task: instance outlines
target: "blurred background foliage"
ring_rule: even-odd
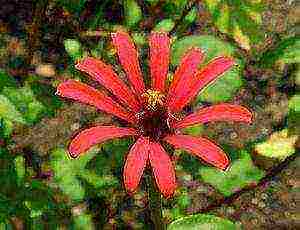
[[[255,185],[282,161],[295,154],[299,145],[299,96],[296,92],[300,84],[300,43],[296,4],[292,1],[247,0],[243,1],[219,0],[208,1],[166,0],[147,0],[143,1],[129,0],[118,1],[108,0],[36,0],[31,2],[23,1],[11,1],[1,6],[0,31],[0,229],[151,229],[152,225],[147,208],[147,198],[144,183],[133,197],[127,196],[122,185],[122,170],[124,159],[133,140],[129,139],[114,140],[95,147],[77,160],[70,159],[65,152],[72,134],[89,124],[118,122],[110,117],[83,105],[76,105],[55,96],[55,88],[61,82],[69,78],[90,81],[74,68],[74,62],[88,55],[96,56],[113,65],[118,74],[122,72],[109,37],[109,33],[120,28],[130,31],[139,51],[143,71],[147,74],[147,36],[152,30],[169,32],[172,40],[170,79],[183,54],[191,47],[199,47],[207,53],[204,64],[219,55],[233,56],[236,61],[236,66],[202,92],[186,111],[191,111],[201,106],[227,101],[244,105],[253,110],[255,119],[252,127],[224,123],[195,126],[185,130],[192,135],[204,135],[217,140],[230,156],[232,163],[229,171],[221,172],[204,164],[182,151],[176,151],[172,154],[179,185],[174,198],[163,202],[165,222],[172,223],[168,229],[239,229],[241,220],[232,216],[230,220],[199,212],[220,199],[231,196],[246,187]]]

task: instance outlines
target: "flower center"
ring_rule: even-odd
[[[142,97],[146,99],[147,108],[150,110],[151,110],[155,111],[159,106],[163,106],[164,104],[164,99],[165,97],[161,92],[154,90],[149,89],[146,91],[147,92],[142,94]]]
[[[143,109],[137,115],[138,119],[137,128],[141,133],[141,135],[149,137],[154,141],[158,141],[171,132],[171,130],[168,123],[170,118],[164,106],[164,102],[165,96],[161,92],[154,90],[149,89],[141,96],[145,99]]]

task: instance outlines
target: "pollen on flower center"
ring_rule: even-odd
[[[156,90],[149,89],[144,93],[143,92],[142,97],[146,99],[147,108],[154,111],[155,110],[159,109],[157,108],[163,106],[165,97],[161,92]]]

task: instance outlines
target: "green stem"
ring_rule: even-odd
[[[162,218],[162,202],[160,193],[157,190],[151,173],[148,173],[146,177],[147,188],[148,192],[148,202],[150,211],[151,219],[154,225],[154,229],[157,230],[166,230],[166,226],[163,221]]]

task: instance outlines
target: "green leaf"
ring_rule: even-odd
[[[76,39],[65,39],[64,42],[64,46],[66,51],[73,60],[78,60],[82,58],[83,56],[83,51],[81,43]]]
[[[15,122],[17,122],[25,124],[26,122],[22,115],[16,108],[12,102],[6,97],[5,96],[0,94],[0,117],[1,117],[8,120]]]
[[[23,116],[27,123],[31,124],[37,121],[42,117],[46,110],[46,108],[42,103],[37,100],[33,92],[30,87],[30,86],[26,85],[23,87],[18,89],[9,87],[4,87],[2,93],[14,104],[17,109]]]
[[[146,36],[144,34],[140,33],[132,33],[132,39],[133,39],[135,44],[139,46],[142,46],[146,44],[147,42]]]
[[[296,112],[300,112],[300,94],[295,94],[297,95],[291,96],[293,97],[289,99],[289,105],[288,103],[289,110],[292,110]]]
[[[83,214],[73,217],[74,225],[75,229],[79,229],[92,230],[94,229],[93,225],[92,216],[88,214]]]
[[[25,174],[25,160],[23,156],[17,156],[14,160],[15,166],[17,177],[17,182],[20,186],[24,178]]]
[[[0,92],[5,86],[8,87],[14,87],[16,86],[16,82],[14,78],[13,77],[8,75],[4,70],[0,69]]]
[[[97,153],[99,149],[98,148],[94,148],[89,151],[77,159],[71,159],[68,155],[67,151],[63,149],[57,149],[52,152],[50,162],[51,167],[54,172],[54,179],[62,191],[67,195],[74,201],[79,201],[83,199],[85,194],[85,190],[82,184],[78,179],[87,172],[85,168],[87,164]]]
[[[288,107],[289,109],[288,118],[287,123],[288,121],[288,135],[299,135],[300,133],[299,126],[300,128],[300,119],[299,121],[300,114],[300,95],[298,94],[296,94],[289,99]]]
[[[235,51],[234,47],[229,44],[222,41],[212,36],[203,35],[201,36],[188,36],[181,39],[173,43],[172,48],[171,64],[174,66],[179,64],[181,59],[188,49],[195,47],[200,48],[206,52],[205,64],[211,60],[215,57],[220,56],[235,56]],[[213,103],[217,103],[223,101],[230,100],[233,96],[236,91],[242,86],[243,82],[241,77],[241,73],[244,65],[242,61],[236,58],[235,57],[236,62],[235,66],[225,73],[216,81],[201,91],[197,98],[198,101],[204,101]]]
[[[184,18],[185,22],[187,22],[189,24],[194,23],[197,18],[198,11],[196,7],[193,7],[189,12]]]
[[[298,135],[288,135],[288,131],[289,130],[285,129],[278,132],[274,132],[265,142],[255,145],[255,149],[257,152],[259,154],[267,157],[276,158],[283,160],[287,157],[295,153],[295,144],[298,138]]]
[[[13,130],[13,124],[11,120],[7,120],[7,119],[0,118],[0,137],[3,138],[8,138],[11,134]]]
[[[40,202],[24,201],[24,206],[28,208],[30,211],[30,217],[33,218],[39,217],[43,214],[44,208],[43,206],[42,208],[42,203]]]
[[[89,183],[94,186],[94,188],[98,189],[100,188],[107,187],[111,187],[117,185],[118,185],[119,182],[118,179],[111,175],[100,176],[93,172],[88,171],[86,170],[85,172],[80,175],[80,177],[84,179]]]
[[[264,176],[264,172],[256,167],[254,165],[248,152],[241,150],[239,158],[232,162],[229,169],[225,172],[211,167],[204,167],[199,169],[199,174],[204,182],[208,183],[212,185],[221,192],[224,196],[229,196],[236,191],[241,189],[251,183],[256,183]]]
[[[124,0],[124,6],[125,22],[127,26],[128,27],[130,28],[134,26],[141,20],[142,16],[142,12],[140,7],[135,0]]]
[[[291,37],[281,41],[275,49],[268,51],[264,53],[261,59],[263,66],[268,67],[272,67],[273,64],[277,61],[283,62],[284,64],[295,63],[300,63],[300,38],[298,37]]]
[[[170,230],[209,230],[207,229],[216,230],[232,230],[237,229],[237,226],[232,222],[226,219],[221,218],[216,216],[204,214],[196,214],[198,215],[193,215],[181,218],[173,222],[169,225],[167,229]]]
[[[161,21],[154,27],[153,31],[160,31],[169,32],[174,28],[175,24],[173,20],[171,19],[165,19]]]
[[[264,3],[260,0],[256,1],[248,0],[243,1],[239,0],[234,1],[228,0],[204,0],[206,6],[211,15],[213,21],[220,31],[227,34],[231,36],[239,43],[241,47],[248,50],[254,45],[263,39],[264,35],[261,29],[262,19],[262,13],[264,9]]]

